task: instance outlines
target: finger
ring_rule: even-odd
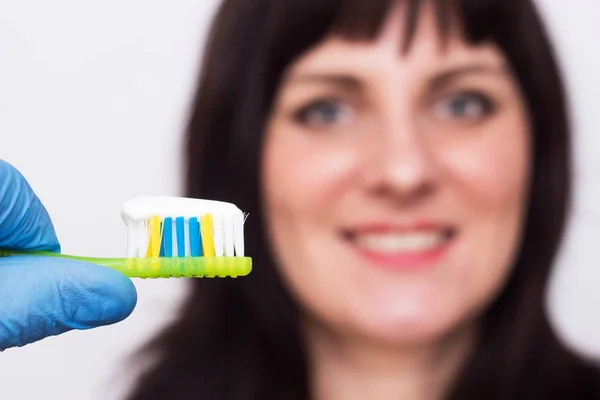
[[[136,304],[137,296],[133,283],[125,276],[108,268],[75,261],[40,257],[19,256],[0,259],[0,350],[29,344],[49,336],[57,335],[73,329],[82,330],[115,323],[121,321],[131,314]]]
[[[17,250],[39,250],[60,251],[60,246],[52,222],[46,210],[22,174],[11,165],[0,159],[0,247],[9,248]]]

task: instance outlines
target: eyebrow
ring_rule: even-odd
[[[363,87],[361,81],[356,77],[349,74],[325,73],[320,73],[317,72],[313,73],[306,73],[291,75],[286,79],[287,82],[300,83],[321,83],[335,85],[354,90],[359,90]]]
[[[467,65],[453,68],[437,73],[431,81],[430,86],[433,88],[443,87],[452,81],[465,75],[480,74],[488,75],[505,76],[508,74],[508,68],[504,66],[493,66],[482,64],[477,64],[473,65]]]
[[[287,82],[298,83],[317,83],[328,84],[343,87],[350,90],[359,91],[363,88],[363,84],[360,79],[350,74],[344,74],[321,72],[315,72],[313,73],[305,73],[293,74],[285,79]],[[493,66],[482,64],[475,64],[455,67],[439,72],[431,79],[430,86],[433,88],[443,87],[452,81],[465,75],[476,74],[485,74],[503,76],[507,75],[507,68],[503,66]]]

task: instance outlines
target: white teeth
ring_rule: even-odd
[[[440,231],[436,232],[402,233],[368,234],[357,235],[355,239],[355,243],[362,248],[370,251],[387,254],[407,252],[414,252],[430,250],[438,246],[445,241],[445,235]]]

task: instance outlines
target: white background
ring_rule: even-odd
[[[0,0],[0,156],[18,167],[25,174],[46,205],[56,225],[65,252],[84,255],[122,256],[125,244],[125,231],[118,212],[123,201],[141,194],[181,194],[181,136],[209,21],[215,12],[216,0],[108,0],[100,1],[64,0]],[[568,240],[557,268],[550,302],[553,318],[569,343],[588,354],[600,356],[600,267],[598,249],[600,245],[600,178],[594,177],[600,170],[600,157],[593,157],[600,148],[600,6],[598,0],[539,0],[557,45],[571,93],[572,108],[575,118],[578,179],[576,209]],[[10,400],[43,398],[67,400],[118,399],[132,374],[124,359],[173,316],[186,287],[178,280],[161,281],[136,281],[140,299],[132,316],[123,323],[92,331],[71,333],[0,354],[0,398]]]

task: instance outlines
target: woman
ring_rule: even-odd
[[[234,202],[250,215],[246,227],[247,251],[254,259],[255,271],[245,279],[196,282],[180,318],[146,349],[153,359],[130,399],[476,399],[594,399],[600,396],[597,370],[568,351],[553,333],[544,310],[545,288],[566,218],[569,191],[569,134],[562,89],[551,49],[532,3],[523,0],[457,1],[275,1],[225,0],[216,19],[189,130],[188,155],[188,195]]]

